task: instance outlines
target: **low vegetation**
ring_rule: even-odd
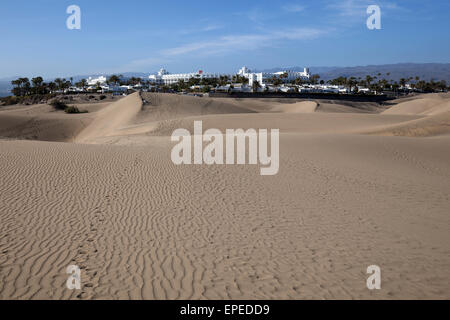
[[[42,103],[42,104],[49,103],[47,102],[58,95],[54,94],[48,93],[46,94],[37,94],[25,96],[11,96],[0,98],[0,105],[6,106],[10,105],[21,104],[26,105],[30,105]]]
[[[68,114],[73,114],[86,113],[89,111],[83,110],[79,110],[77,106],[69,106],[65,103],[59,100],[54,100],[56,101],[51,102],[51,107],[52,105],[55,110],[59,110],[63,111]]]
[[[69,107],[63,102],[58,100],[54,100],[56,101],[50,102],[51,106],[53,106],[55,110],[64,110]]]
[[[77,108],[79,107],[74,106],[70,106],[68,107],[67,107],[64,111],[69,114],[88,113],[87,112],[86,110],[81,110],[81,111]]]

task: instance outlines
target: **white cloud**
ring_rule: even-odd
[[[209,26],[205,26],[204,28],[200,29],[205,32],[221,29],[223,27],[219,25],[207,25]]]

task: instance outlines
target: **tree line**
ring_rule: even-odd
[[[327,84],[343,86],[349,88],[350,91],[358,91],[358,87],[365,87],[375,92],[390,91],[397,91],[408,86],[412,89],[424,92],[432,92],[449,90],[445,80],[437,81],[432,80],[428,81],[421,80],[419,76],[406,78],[401,78],[398,82],[384,78],[380,72],[375,76],[368,75],[364,78],[360,77],[339,77],[335,79],[329,80],[326,82]],[[390,77],[390,73],[386,73],[386,77]],[[320,84],[325,84],[322,80]]]
[[[375,92],[390,91],[398,91],[407,85],[411,88],[423,92],[431,92],[448,90],[447,84],[445,80],[439,81],[425,81],[417,77],[401,78],[399,81],[387,80],[379,72],[376,76],[368,75],[364,78],[360,77],[339,77],[328,81],[320,80],[320,75],[314,74],[309,79],[299,78],[288,82],[293,85],[300,85],[311,84],[309,85],[325,84],[341,86],[347,87],[350,92],[358,93],[358,87],[365,87]],[[88,86],[88,82],[85,78],[73,84],[73,77],[68,80],[64,78],[57,78],[53,81],[45,82],[41,76],[30,79],[26,78],[20,78],[11,82],[13,88],[11,91],[14,96],[21,97],[33,95],[41,95],[58,92],[63,92],[73,86],[85,90]],[[233,86],[234,83],[248,84],[248,78],[239,75],[235,75],[231,77],[224,75],[217,78],[207,78],[193,77],[186,81],[182,80],[171,85],[157,85],[163,91],[174,91],[179,92],[188,90],[193,86],[203,86],[203,91],[208,92],[213,88],[228,85]],[[106,82],[110,85],[135,85],[139,84],[148,85],[155,85],[148,80],[144,80],[138,77],[133,77],[126,79],[121,75],[111,75]],[[285,79],[289,75],[285,74],[275,75],[270,79],[266,79],[267,83],[278,86],[286,82]],[[262,85],[255,81],[252,89],[256,90]],[[100,83],[96,83],[96,87],[100,90]],[[390,73],[385,73],[388,78]]]
[[[59,90],[63,91],[67,89],[72,85],[73,80],[71,77],[70,81],[65,79],[58,78],[53,81],[45,83],[41,76],[30,79],[26,78],[26,77],[11,81],[13,88],[11,91],[12,94],[16,96],[21,97],[32,95],[43,94],[47,94]]]

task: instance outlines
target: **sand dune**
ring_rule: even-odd
[[[432,113],[436,108],[440,109],[442,104],[449,104],[441,99],[433,99],[424,98],[411,101],[403,102],[383,112],[383,114],[402,114],[425,115],[429,115],[431,111]]]
[[[444,112],[446,111],[439,110],[439,112],[421,119],[413,120],[398,124],[387,126],[376,130],[371,132],[374,133],[384,135],[402,136],[409,137],[425,137],[441,135],[450,133],[450,111]]]
[[[310,107],[308,113],[312,111],[330,113],[379,113],[385,109],[385,108],[374,103],[367,103],[346,101],[326,100],[318,100],[310,101],[312,100],[274,98],[270,99],[241,99],[219,98],[215,100],[228,101],[226,102],[231,103],[259,113],[283,112],[283,109],[288,110],[293,109],[292,105],[298,106],[300,110],[304,109],[304,105],[314,106],[312,103],[316,103],[316,108]]]
[[[312,101],[306,101],[304,102],[299,102],[292,104],[285,104],[279,105],[274,107],[271,111],[285,113],[312,113],[316,112],[318,105],[316,102]]]
[[[391,137],[308,135],[283,135],[281,142],[281,170],[279,175],[266,179],[259,176],[258,168],[253,166],[174,166],[169,160],[170,146],[160,139],[150,148],[90,146],[36,142],[0,142],[3,173],[0,197],[2,204],[0,298],[72,298],[173,299],[274,298],[278,299],[329,298],[447,298],[449,293],[448,197],[450,176],[448,140],[414,141]],[[383,291],[370,293],[365,287],[365,267],[378,263],[383,269]],[[65,268],[74,262],[83,268],[83,291],[65,290]]]
[[[38,140],[45,141],[73,141],[74,138],[91,123],[92,117],[84,115],[74,115],[70,118],[68,118],[58,114],[53,115],[27,116],[23,116],[8,114],[0,114],[0,137],[14,139]]]
[[[153,127],[147,134],[169,136],[178,128],[186,128],[193,133],[193,122],[196,120],[202,120],[204,129],[216,128],[224,132],[227,128],[234,129],[240,128],[245,129],[253,128],[257,129],[272,128],[282,128],[282,133],[358,133],[369,128],[376,128],[390,124],[396,124],[420,118],[416,116],[391,115],[379,116],[360,114],[326,114],[298,113],[294,114],[282,113],[275,114],[255,114],[204,116],[195,117],[159,122],[157,127]]]
[[[91,124],[96,117],[95,112],[99,111],[110,105],[110,102],[100,102],[98,103],[85,103],[81,105],[77,104],[81,110],[85,110],[90,113],[68,115],[61,111],[55,111],[53,107],[47,104],[41,104],[30,106],[11,106],[0,109],[0,138],[35,140],[46,141],[73,142],[78,135]]]
[[[77,135],[76,141],[80,143],[85,143],[99,137],[106,137],[114,135],[122,128],[130,123],[142,109],[142,102],[139,93],[135,93],[104,108],[97,113],[95,118],[89,126]]]
[[[376,108],[375,108],[370,104],[366,105],[362,103],[357,107],[350,105],[345,105],[337,103],[324,102],[320,102],[317,107],[316,112],[332,113],[377,113],[380,111]]]
[[[157,121],[182,118],[190,116],[197,116],[213,114],[251,113],[254,112],[244,107],[235,105],[226,100],[217,100],[213,99],[188,96],[172,95],[152,93],[142,93],[142,97],[145,101],[144,106],[136,122],[140,123],[152,121]]]
[[[87,105],[89,114],[69,115],[54,111],[47,105],[9,107],[0,111],[0,138],[0,166],[0,299],[382,299],[447,299],[450,295],[450,235],[448,231],[450,202],[450,115],[447,95],[420,96],[409,100],[402,99],[387,112],[373,105],[324,102],[284,101],[253,99],[213,99],[161,94],[134,94],[117,101]],[[276,128],[280,129],[280,170],[277,176],[263,177],[255,165],[197,166],[175,166],[170,159],[172,144],[169,137],[176,128],[192,129],[195,120],[203,120],[203,128]],[[82,267],[82,291],[66,290],[66,267],[72,264]],[[377,264],[382,269],[382,290],[370,291],[366,288],[367,266]]]
[[[402,102],[381,114],[386,115],[411,115],[422,116],[422,118],[382,127],[372,132],[376,134],[414,137],[425,137],[446,134],[450,133],[450,99],[445,94],[441,95],[433,95],[429,98],[420,97],[416,100],[411,100]]]

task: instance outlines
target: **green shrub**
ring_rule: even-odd
[[[69,106],[71,107],[67,107],[64,111],[69,114],[73,114],[80,113],[79,109],[75,106]]]
[[[88,111],[84,110],[79,110],[77,106],[68,106],[64,111],[68,114],[75,114],[84,113],[88,113]]]
[[[5,106],[18,104],[20,101],[20,99],[18,97],[14,96],[7,96],[9,97],[2,98],[0,99],[0,103],[4,103],[2,104],[5,105]]]

